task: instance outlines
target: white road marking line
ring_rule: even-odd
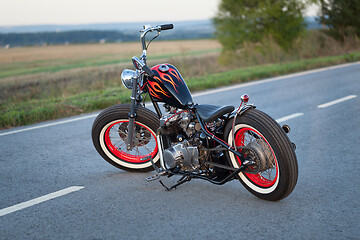
[[[5,208],[0,210],[0,217],[23,209],[55,198],[74,192],[80,190],[84,188],[83,186],[73,186],[59,191],[48,194],[34,199],[24,202]]]
[[[62,121],[51,123],[38,126],[26,128],[18,130],[11,131],[3,133],[0,133],[0,136],[10,135],[11,134],[23,132],[36,129],[43,128],[51,126],[58,125],[71,122],[82,120],[90,118],[93,118],[97,116],[99,114],[92,114],[94,115],[83,116],[85,117],[80,117],[72,119]]]
[[[357,95],[351,95],[344,97],[330,102],[322,104],[317,106],[319,108],[324,108],[329,107],[336,104],[352,99],[357,97]]]
[[[303,113],[295,113],[290,115],[277,119],[276,121],[279,123],[284,122],[291,119],[302,116],[303,115],[305,114]]]

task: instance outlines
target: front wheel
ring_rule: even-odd
[[[107,161],[114,166],[121,169],[129,171],[136,171],[145,172],[153,170],[150,160],[144,161],[140,160],[150,155],[156,164],[159,160],[158,147],[155,133],[159,126],[159,119],[155,113],[143,107],[139,107],[137,111],[137,115],[134,128],[134,146],[132,150],[127,150],[126,146],[128,119],[128,114],[130,111],[130,104],[122,104],[109,107],[100,113],[93,123],[92,132],[92,139],[95,147],[99,154]]]
[[[236,119],[234,127],[234,135],[233,132],[232,121],[229,121],[225,127],[224,136],[229,145],[233,146],[233,142],[238,147],[246,147],[240,150],[245,157],[250,157],[255,161],[255,165],[247,168],[246,171],[239,173],[239,180],[251,193],[260,198],[273,201],[283,199],[291,193],[295,187],[298,175],[298,168],[296,156],[291,143],[285,133],[275,120],[266,114],[255,109],[250,109]],[[230,152],[226,154],[226,156],[231,165],[236,168],[241,165],[240,159]]]

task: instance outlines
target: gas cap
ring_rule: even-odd
[[[158,69],[160,69],[158,70],[162,72],[165,73],[169,71],[169,67],[167,65],[163,64],[164,65],[160,65]]]

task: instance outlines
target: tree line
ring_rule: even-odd
[[[323,31],[337,41],[344,42],[347,37],[354,38],[358,40],[360,36],[360,0],[221,0],[219,6],[217,14],[214,20],[216,31],[216,36],[223,45],[223,51],[228,52],[235,52],[239,49],[243,49],[246,44],[256,44],[260,45],[269,40],[273,41],[285,51],[288,52],[295,48],[298,41],[304,33],[306,26],[304,19],[304,12],[308,4],[317,4],[320,8],[320,12],[317,21],[323,25]]]
[[[130,35],[115,31],[97,31],[85,30],[83,31],[52,32],[26,33],[16,33],[0,34],[0,45],[3,46],[9,45],[12,46],[22,46],[41,45],[52,44],[50,45],[63,44],[91,43],[106,42],[112,42],[133,41],[138,39],[138,35]]]
[[[139,36],[137,30],[132,34],[125,34],[119,31],[86,30],[80,31],[49,32],[23,33],[14,33],[0,34],[0,46],[4,46],[9,45],[10,47],[23,46],[46,45],[73,44],[88,43],[111,42],[120,42],[139,41]],[[189,29],[177,29],[162,35],[161,40],[189,39],[210,38],[214,37],[213,32],[211,29],[207,31],[198,31],[195,29],[187,28]]]

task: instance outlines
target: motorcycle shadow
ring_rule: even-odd
[[[195,201],[209,202],[216,201],[220,199],[229,199],[229,201],[233,201],[234,199],[242,201],[253,201],[257,199],[245,189],[238,180],[234,180],[223,185],[216,185],[200,179],[193,179],[170,191],[167,191],[165,187],[159,182],[161,180],[165,186],[170,187],[177,183],[177,182],[181,176],[174,176],[170,178],[162,177],[160,179],[148,182],[144,179],[156,173],[155,171],[146,173],[130,172],[119,170],[121,171],[115,171],[107,172],[104,176],[107,180],[109,182],[120,189],[127,188],[127,194],[135,194],[133,195],[143,194],[148,195],[159,200],[165,200],[174,199],[175,202],[179,199],[186,199],[190,202],[192,198]],[[258,199],[261,202],[264,200]]]
[[[219,196],[219,195],[223,196],[225,195],[231,198],[234,197],[238,197],[242,195],[247,195],[251,196],[243,187],[240,182],[236,180],[227,183],[223,185],[216,185],[206,181],[199,179],[194,179],[179,186],[169,191],[159,182],[161,181],[167,187],[169,188],[175,184],[180,178],[180,176],[175,176],[171,178],[163,177],[158,180],[153,181],[149,182],[144,181],[144,182],[139,184],[136,188],[139,190],[150,191],[164,192],[165,194],[176,195],[188,195],[188,194],[207,197],[213,195]]]

